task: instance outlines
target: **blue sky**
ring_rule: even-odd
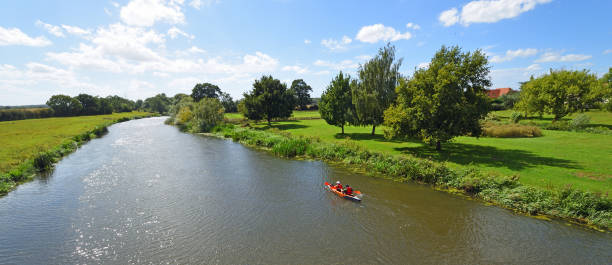
[[[397,47],[397,56],[403,58],[402,73],[408,77],[417,67],[425,67],[436,50],[442,45],[460,45],[466,52],[482,48],[490,58],[493,87],[519,87],[517,83],[552,69],[587,69],[601,76],[612,64],[612,24],[609,13],[612,8],[612,1],[512,0],[450,1],[303,1],[291,0],[247,1],[211,0],[23,1],[4,1],[0,10],[0,105],[42,104],[53,94],[75,95],[82,93],[104,96],[114,94],[133,99],[143,99],[163,92],[170,96],[179,93],[189,93],[197,82],[213,82],[237,99],[250,88],[254,79],[268,73],[289,84],[293,79],[302,78],[315,89],[311,96],[319,96],[339,70],[354,74],[358,66],[372,56],[388,41]]]

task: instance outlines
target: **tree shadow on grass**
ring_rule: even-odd
[[[269,130],[267,129],[275,128],[280,130],[284,130],[299,129],[307,128],[308,126],[300,124],[297,124],[297,120],[296,123],[283,123],[281,124],[274,122],[273,121],[271,126],[266,123],[266,125],[257,129],[261,130]]]
[[[516,171],[541,165],[571,169],[581,169],[582,167],[578,165],[573,161],[569,160],[550,157],[540,156],[528,151],[513,149],[500,149],[495,147],[470,144],[456,143],[447,143],[442,146],[443,150],[438,153],[433,146],[423,145],[416,147],[399,147],[394,149],[406,153],[419,157],[426,157],[434,160],[451,162],[463,165],[467,165],[471,163],[476,166],[482,165],[482,166],[506,168]]]
[[[333,136],[337,139],[346,139],[347,137],[351,139],[356,141],[365,140],[372,140],[382,142],[389,142],[398,143],[405,142],[400,140],[394,139],[386,139],[383,135],[379,134],[372,135],[371,133],[347,133],[343,134],[339,133],[337,133]]]

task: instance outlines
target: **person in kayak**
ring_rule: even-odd
[[[350,184],[349,186],[347,183],[346,188],[344,191],[345,194],[351,196],[353,195],[353,191],[351,186],[350,188]]]
[[[337,180],[335,188],[337,190],[335,191],[342,192],[342,185],[339,180],[338,182]]]

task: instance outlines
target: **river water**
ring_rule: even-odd
[[[113,125],[104,137],[93,140],[61,161],[50,175],[23,185],[0,200],[0,264],[160,264],[464,264],[508,263],[513,264],[612,264],[612,234],[593,231],[555,221],[547,221],[516,215],[509,211],[434,190],[423,185],[398,183],[357,174],[322,162],[287,160],[226,140],[182,133],[175,128],[163,124],[163,118],[150,118]],[[363,202],[357,203],[339,198],[323,188],[323,182],[336,180],[350,184],[365,194]]]

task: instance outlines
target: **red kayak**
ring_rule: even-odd
[[[324,183],[324,184],[328,190],[334,193],[340,197],[350,200],[358,202],[361,202],[361,198],[357,196],[362,194],[361,193],[360,191],[354,191],[352,196],[350,195],[348,195],[338,191],[334,188],[333,188],[331,184],[327,182]]]

